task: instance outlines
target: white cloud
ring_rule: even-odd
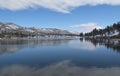
[[[96,23],[86,23],[84,24],[75,25],[69,26],[72,28],[79,29],[79,32],[85,32],[83,33],[88,32],[89,32],[96,28],[96,29],[100,29],[103,28]]]
[[[46,8],[59,12],[66,13],[70,13],[71,10],[77,7],[83,6],[86,5],[100,5],[104,4],[111,5],[120,5],[120,0],[0,0],[0,8],[3,9],[16,10],[20,10],[29,8],[42,7]]]

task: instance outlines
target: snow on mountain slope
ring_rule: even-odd
[[[0,22],[0,30],[5,31],[9,31],[7,30],[11,31],[15,31],[13,30],[20,31],[30,33],[34,33],[47,34],[72,34],[72,33],[66,30],[59,29],[55,28],[39,28],[33,27],[29,28],[23,27],[13,23],[6,23]]]
[[[17,29],[22,28],[22,27],[13,23],[6,23],[7,28],[12,29]]]
[[[54,28],[45,28],[44,31],[47,31],[48,33],[52,33],[55,34],[53,33],[60,34],[72,34],[72,33],[66,30]]]
[[[0,28],[3,30],[9,30],[7,29],[12,30],[16,30],[20,28],[22,28],[22,27],[16,24],[12,23],[4,23],[0,22]]]

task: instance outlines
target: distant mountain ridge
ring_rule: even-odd
[[[24,37],[31,36],[38,36],[53,35],[75,35],[75,34],[69,31],[55,28],[40,28],[32,27],[26,28],[28,27],[23,27],[19,25],[12,23],[6,23],[0,22],[0,37],[10,37],[11,35],[14,36],[18,36],[22,37],[26,36]]]
[[[15,30],[20,28],[24,28],[16,24],[12,23],[6,23],[0,22],[0,29],[3,29],[8,30],[6,29],[13,30],[14,29]]]

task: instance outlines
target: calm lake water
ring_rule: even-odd
[[[45,40],[37,39],[32,39],[26,40],[28,39],[10,40],[0,40],[0,76],[120,76],[120,41],[116,40],[107,40],[85,39],[79,38],[77,39],[49,39]]]

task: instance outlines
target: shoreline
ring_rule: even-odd
[[[75,36],[73,37],[74,36],[70,37],[61,37],[57,36],[59,37],[29,37],[17,38],[19,37],[13,38],[0,38],[0,40],[12,40],[25,39],[29,39],[27,40],[31,39],[35,39],[46,40],[59,39],[78,39],[80,38]]]
[[[98,39],[103,40],[101,39],[106,40],[111,40],[120,41],[120,38],[107,37],[81,37],[79,38],[90,39]]]

